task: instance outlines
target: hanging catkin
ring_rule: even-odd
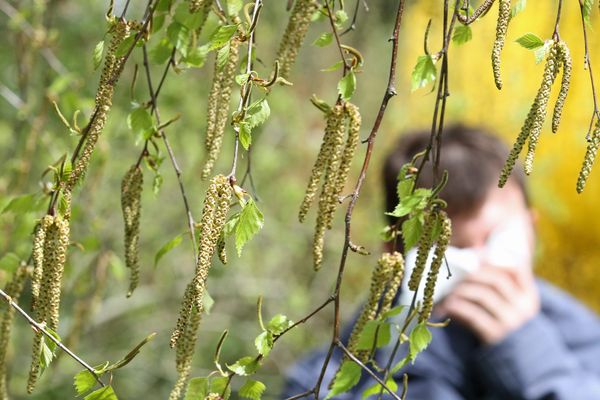
[[[35,318],[38,323],[45,323],[47,327],[55,331],[58,329],[59,316],[60,298],[62,277],[66,260],[66,254],[69,241],[69,222],[58,214],[48,223],[46,231],[43,252],[42,273],[39,292],[39,296],[35,304]],[[42,336],[42,333],[35,333],[34,338],[32,357],[32,361],[27,388],[28,393],[32,393],[39,374],[39,366]]]
[[[119,46],[128,35],[130,24],[123,20],[118,19],[113,27],[111,40],[106,53],[104,65],[95,99],[95,109],[89,125],[86,128],[86,139],[80,154],[73,166],[73,168],[66,184],[66,192],[71,192],[74,187],[85,174],[95,146],[106,122],[108,113],[112,104],[112,99],[114,91],[114,87],[122,70],[124,57],[117,57],[115,53]]]
[[[441,220],[441,231],[437,241],[433,259],[430,267],[425,286],[422,306],[419,312],[419,322],[424,322],[429,319],[433,306],[433,297],[438,276],[449,242],[451,234],[451,224],[450,220],[445,212],[439,211],[439,217]]]
[[[7,369],[7,355],[12,325],[14,319],[15,309],[6,303],[1,308],[3,309],[2,320],[0,324],[0,400],[8,400]],[[20,296],[27,276],[31,274],[31,268],[22,264],[14,272],[11,280],[6,285],[4,291],[14,302],[18,302]]]
[[[280,67],[279,72],[281,77],[288,78],[297,57],[298,52],[304,41],[312,16],[317,9],[318,5],[315,0],[296,0],[293,8],[285,31],[280,44],[277,57],[279,61]]]
[[[572,61],[568,47],[564,41],[560,41],[557,45],[558,49],[558,59],[559,59],[563,69],[560,91],[555,104],[552,122],[552,133],[557,133],[563,108],[569,90],[572,70]]]
[[[359,140],[359,134],[361,123],[361,118],[358,107],[350,103],[336,104],[328,112],[325,132],[320,150],[312,170],[304,198],[299,210],[299,219],[302,223],[316,195],[321,177],[323,177],[323,183],[319,197],[317,218],[313,243],[313,257],[315,270],[319,269],[322,263],[325,231],[332,228],[333,216],[339,203],[339,197],[345,185],[349,171]],[[343,138],[347,135],[345,145]]]
[[[581,193],[584,189],[588,178],[591,172],[598,150],[600,147],[600,119],[598,119],[594,129],[589,140],[587,148],[582,167],[579,174],[576,187],[578,193]]]
[[[498,89],[502,89],[501,68],[501,53],[504,46],[507,31],[511,13],[511,0],[499,0],[499,12],[497,22],[495,39],[492,52],[492,64],[495,84]]]
[[[239,40],[235,38],[230,41],[229,56],[224,66],[221,69],[216,58],[212,87],[208,100],[207,119],[207,127],[205,141],[205,145],[207,153],[207,159],[202,172],[202,179],[207,179],[212,172],[215,163],[219,155],[228,118],[230,101],[239,55]]]
[[[33,268],[32,285],[32,307],[35,308],[39,295],[43,271],[44,253],[44,247],[46,232],[49,226],[55,218],[46,214],[37,225],[35,229],[32,250],[32,257],[34,269]]]
[[[467,17],[467,11],[469,11],[469,1],[465,0],[461,9],[466,12],[458,12],[456,15],[459,22],[466,25],[470,24],[483,15],[488,12],[490,8],[493,4],[495,0],[486,0],[471,13],[469,13]]]
[[[130,269],[130,284],[127,297],[130,297],[137,286],[139,281],[139,274],[140,270],[139,263],[140,213],[141,215],[141,200],[143,181],[143,174],[141,168],[134,164],[127,172],[122,180],[121,189],[121,203],[124,222],[124,233],[125,261],[126,267]]]
[[[404,258],[400,252],[394,252],[392,253],[385,253],[383,254],[380,262],[384,263],[390,266],[391,273],[388,281],[387,286],[377,317],[381,317],[391,309],[392,305],[402,281],[404,272]]]
[[[408,288],[413,291],[417,290],[422,278],[432,245],[433,245],[432,240],[433,229],[437,222],[437,215],[432,212],[425,215],[425,220],[421,236],[419,242],[415,264],[408,282]]]
[[[228,178],[222,175],[217,175],[212,179],[207,192],[202,212],[200,235],[199,255],[194,278],[188,285],[185,292],[176,328],[171,337],[171,347],[176,347],[176,363],[179,376],[177,383],[171,393],[170,400],[179,399],[189,372],[203,307],[203,302],[208,274],[213,256],[217,248],[217,243],[224,227],[232,196],[232,189]]]

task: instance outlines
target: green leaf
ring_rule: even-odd
[[[543,46],[537,48],[533,50],[536,64],[538,64],[543,61],[547,53],[551,46],[551,41],[546,41]]]
[[[268,356],[273,346],[273,333],[269,331],[264,331],[256,337],[254,343],[258,353],[265,357]]]
[[[193,67],[200,68],[205,64],[207,58],[208,52],[208,48],[207,44],[202,46],[196,47],[190,50],[185,58],[185,62],[189,65]]]
[[[178,22],[174,21],[168,26],[167,31],[167,36],[169,43],[185,56],[183,57],[187,56],[187,46],[189,42],[190,36],[190,30],[184,25]]]
[[[258,366],[258,361],[255,357],[247,356],[237,360],[233,365],[227,365],[228,369],[236,374],[241,376],[245,376],[252,375],[256,370]]]
[[[238,15],[243,6],[243,1],[241,0],[227,0],[227,4],[228,14],[230,16]]]
[[[42,348],[41,348],[39,364],[42,372],[47,368],[54,358],[57,346],[55,342],[43,335],[42,338]],[[59,341],[61,340],[58,334],[49,328],[45,328],[53,337]]]
[[[111,386],[107,386],[102,388],[101,388],[91,393],[84,398],[84,400],[118,400],[118,399],[112,387]]]
[[[230,49],[230,45],[228,42],[227,44],[220,48],[217,52],[216,58],[217,62],[217,67],[218,69],[222,69],[227,62],[229,58]]]
[[[335,17],[336,23],[341,24],[342,24],[348,20],[348,16],[346,12],[342,9],[341,10],[337,10],[335,13]]]
[[[222,47],[229,42],[236,32],[238,27],[235,25],[222,25],[213,35],[209,43],[209,51],[221,48]]]
[[[96,44],[93,54],[93,59],[94,69],[96,70],[100,65],[102,60],[102,56],[104,48],[104,41],[101,41]]]
[[[131,35],[127,37],[126,37],[119,45],[115,51],[115,57],[121,57],[125,56],[134,45],[136,39],[136,35]]]
[[[156,254],[154,258],[154,266],[155,268],[158,264],[158,263],[162,257],[173,249],[181,244],[182,240],[182,235],[180,234],[175,237],[163,245]]]
[[[158,195],[163,183],[164,183],[164,179],[162,175],[157,170],[153,179],[152,190],[153,188],[153,193],[155,196]]]
[[[209,387],[209,383],[207,378],[202,377],[191,378],[188,384],[184,400],[193,400],[204,399],[208,393]]]
[[[175,11],[173,18],[174,20],[183,25],[191,31],[197,29],[202,23],[205,17],[201,12],[190,13],[189,8],[189,4],[184,2],[179,4]]]
[[[270,108],[268,102],[266,98],[259,100],[250,106],[247,111],[247,118],[250,128],[253,129],[265,123],[270,115]]]
[[[528,33],[524,35],[515,40],[523,47],[530,50],[536,49],[544,45],[544,41],[534,34],[532,33]]]
[[[1,258],[0,259],[0,270],[7,271],[5,272],[11,273],[15,271],[20,264],[21,263],[21,259],[17,254],[13,253],[7,253]]]
[[[373,395],[376,395],[383,391],[384,393],[388,392],[378,383],[376,383],[370,387],[363,392],[362,395],[362,399],[365,399]],[[386,382],[386,386],[391,390],[396,393],[398,389],[398,386],[393,377],[389,377],[387,381]]]
[[[411,91],[414,91],[427,85],[435,80],[437,75],[437,71],[435,66],[433,57],[429,55],[418,56],[417,62],[412,73],[411,78]]]
[[[325,68],[326,69],[321,69],[322,72],[330,72],[335,71],[339,69],[344,65],[343,61],[339,61],[329,67]]]
[[[329,399],[339,394],[346,392],[356,385],[359,381],[361,376],[362,370],[359,365],[352,361],[344,361],[340,369],[336,375],[332,387],[325,400]]]
[[[407,353],[406,357],[394,365],[390,371],[391,374],[393,374],[400,370],[401,369],[409,363],[411,359],[411,355]]]
[[[245,244],[263,227],[264,219],[262,212],[258,208],[253,200],[250,198],[246,203],[240,213],[239,219],[236,225],[235,240],[236,248],[239,256],[241,256],[242,250]]]
[[[317,39],[314,40],[312,44],[315,46],[320,47],[324,47],[328,45],[332,42],[333,36],[334,35],[330,32],[329,32],[321,34]]]
[[[351,98],[355,91],[356,87],[356,77],[353,70],[350,70],[338,83],[338,92],[342,99],[347,101]]]
[[[511,18],[513,18],[524,10],[526,6],[526,0],[518,0],[514,5],[511,10]]]
[[[390,324],[376,320],[371,320],[366,323],[359,336],[357,347],[358,350],[372,350],[376,337],[377,339],[375,346],[377,348],[383,347],[389,343],[391,337],[390,330]]]
[[[401,313],[405,307],[404,305],[399,305],[397,306],[392,308],[386,312],[382,315],[381,319],[384,320],[393,316],[395,316]]]
[[[158,64],[164,64],[171,56],[173,50],[173,46],[171,46],[167,38],[164,38],[154,46],[150,51],[150,58],[153,63]]]
[[[452,40],[455,44],[460,45],[465,43],[471,40],[472,38],[472,31],[470,26],[466,25],[458,24],[455,28],[453,33]]]
[[[586,25],[591,26],[590,16],[591,16],[592,9],[594,4],[594,0],[583,0],[583,9],[582,7],[584,20],[586,24]]]
[[[74,378],[74,386],[76,390],[78,396],[82,395],[93,389],[97,382],[94,376],[87,370],[83,370],[76,374]]]
[[[136,135],[140,135],[146,140],[152,137],[152,136],[156,130],[154,126],[152,118],[150,114],[146,108],[140,106],[135,108],[127,117],[127,122],[128,126],[132,131]]]
[[[417,213],[402,223],[402,235],[404,243],[404,249],[408,250],[415,246],[419,240],[421,236],[423,227],[423,218],[422,213]]]
[[[152,29],[151,33],[156,33],[160,31],[164,25],[164,23],[166,19],[166,15],[164,14],[155,12],[154,16],[152,18],[152,24],[151,29]]]
[[[243,398],[254,400],[260,400],[263,394],[266,389],[266,387],[262,382],[248,379],[244,384],[239,390],[238,394]]]
[[[424,209],[427,204],[428,200],[431,195],[431,189],[423,189],[421,188],[414,191],[411,195],[403,197],[398,204],[393,212],[385,214],[397,217],[401,217],[407,215],[411,212]]]
[[[418,354],[427,348],[432,339],[432,336],[425,323],[425,322],[417,324],[410,334],[410,341],[409,352],[410,358],[413,362]]]
[[[115,363],[111,365],[106,367],[105,371],[111,371],[122,368],[131,362],[140,352],[142,347],[152,340],[153,340],[157,333],[151,333],[139,343],[121,359]]]
[[[226,400],[230,397],[231,392],[231,388],[229,384],[229,377],[219,377],[211,379],[210,384],[210,392],[213,393],[220,393],[218,394],[224,393],[223,399]]]
[[[267,326],[267,330],[271,332],[275,335],[279,335],[291,326],[293,325],[293,321],[289,320],[287,316],[281,314],[277,314],[268,322]]]
[[[248,122],[243,121],[239,123],[239,138],[240,142],[245,150],[248,150],[251,144],[252,140],[251,133],[251,129]]]

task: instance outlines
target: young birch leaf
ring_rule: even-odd
[[[511,18],[513,18],[524,10],[526,6],[526,0],[518,0],[512,8],[511,11]]]
[[[159,249],[154,258],[154,267],[156,267],[163,256],[165,255],[176,247],[180,245],[182,241],[182,235],[178,235],[166,243]]]
[[[174,21],[168,26],[167,31],[167,37],[171,45],[181,52],[184,57],[187,56],[187,46],[190,39],[190,30],[184,25],[178,22]]]
[[[411,78],[411,91],[415,91],[420,88],[423,87],[432,82],[435,81],[437,72],[432,55],[424,55],[418,57],[417,62],[412,73]]]
[[[118,399],[112,387],[111,386],[107,386],[102,388],[101,388],[91,393],[84,398],[84,400],[118,400]]]
[[[465,43],[471,40],[472,38],[472,31],[470,26],[460,24],[455,27],[452,37],[452,40],[455,44],[460,45]]]
[[[40,355],[40,359],[39,361],[42,372],[47,368],[52,361],[55,355],[55,353],[57,346],[55,342],[45,336],[42,336],[42,349]],[[59,341],[61,340],[58,334],[49,328],[45,328],[53,337]]]
[[[410,343],[409,350],[410,358],[413,362],[418,354],[427,348],[432,339],[432,336],[427,327],[424,323],[420,323],[410,332]]]
[[[142,107],[137,107],[127,116],[127,123],[129,127],[135,135],[140,135],[146,140],[150,138],[155,131],[151,115],[146,108]]]
[[[244,246],[263,226],[264,220],[263,214],[258,208],[253,200],[249,199],[240,213],[239,219],[236,225],[235,240],[238,256],[241,256],[241,253]]]
[[[218,377],[211,379],[210,384],[210,388],[209,392],[214,393],[220,393],[218,394],[224,393],[223,398],[225,400],[229,399],[231,392],[231,388],[229,384],[229,377]]]
[[[209,51],[221,48],[227,44],[237,31],[237,25],[222,25],[213,35],[209,43]]]
[[[243,7],[243,1],[241,0],[228,0],[227,3],[228,12],[229,16],[238,15],[238,14]]]
[[[338,92],[342,99],[347,101],[351,98],[355,91],[356,87],[356,77],[352,69],[338,82]]]
[[[248,150],[250,146],[252,141],[250,124],[247,122],[243,121],[239,123],[239,138],[240,142],[246,151],[247,150]]]
[[[524,35],[515,40],[523,47],[530,50],[533,50],[544,45],[544,41],[534,34],[532,33],[528,33]]]
[[[102,56],[104,48],[104,41],[99,41],[96,45],[94,49],[93,57],[94,69],[95,71],[100,65],[102,60]]]
[[[594,0],[584,0],[583,3],[583,14],[584,20],[587,26],[591,26],[590,16],[591,16],[592,9],[594,2]]]
[[[189,65],[193,67],[200,68],[205,64],[207,58],[208,52],[208,46],[204,45],[205,46],[199,46],[194,48],[190,50],[185,58],[185,62]]]
[[[169,43],[168,39],[164,38],[154,46],[150,51],[150,58],[153,63],[158,64],[164,64],[171,56],[172,51],[172,47]]]
[[[415,246],[419,240],[421,236],[423,225],[422,215],[418,214],[406,220],[402,224],[402,235],[404,243],[404,249],[408,250]]]
[[[352,361],[344,361],[340,369],[336,375],[335,379],[330,391],[325,399],[327,400],[339,394],[346,392],[356,385],[359,381],[361,376],[362,370],[359,365]]]
[[[204,399],[208,393],[209,387],[209,383],[207,378],[203,377],[198,377],[190,379],[189,381],[184,400],[191,400]]]
[[[359,337],[357,345],[357,350],[372,350],[374,343],[375,343],[375,347],[379,348],[388,344],[391,338],[390,329],[390,325],[391,324],[375,320],[373,320],[366,323]],[[374,342],[377,337],[377,342]]]
[[[369,397],[374,395],[378,395],[381,391],[383,387],[378,383],[376,383],[370,387],[362,393],[362,399],[365,399]],[[398,388],[397,384],[391,376],[386,382],[386,386],[391,390],[394,392],[397,392]],[[383,390],[385,392],[386,392],[384,388]]]
[[[254,373],[258,367],[258,362],[256,358],[251,356],[247,356],[238,360],[232,365],[227,364],[227,368],[236,374],[242,376],[246,376],[250,375]]]
[[[255,346],[259,354],[260,354],[264,357],[268,356],[272,348],[273,344],[273,336],[272,332],[267,331],[263,331],[262,333],[258,335],[255,339]]]
[[[115,57],[122,57],[126,55],[134,44],[136,35],[130,35],[121,42],[115,51]]]
[[[227,62],[229,57],[230,49],[230,45],[228,42],[227,44],[220,48],[217,52],[217,65],[218,69],[222,69]]]
[[[275,335],[279,335],[280,334],[290,327],[294,323],[286,316],[281,314],[277,314],[271,319],[267,325],[267,330],[271,332]]]
[[[325,68],[326,69],[321,69],[321,72],[330,72],[335,71],[339,69],[343,66],[343,62],[341,61],[339,61],[329,67]]]
[[[332,32],[328,32],[320,35],[312,44],[315,46],[320,47],[324,47],[328,45],[332,42],[333,36]]]
[[[541,46],[533,50],[536,64],[538,64],[543,61],[546,56],[547,53],[550,48],[552,42],[550,41],[546,41],[543,46]]]
[[[78,397],[86,393],[92,389],[97,383],[95,377],[87,370],[83,370],[76,374],[74,378],[74,386],[76,390]]]
[[[240,389],[238,393],[240,397],[249,399],[254,400],[260,400],[263,394],[266,389],[266,387],[262,382],[248,379]]]
[[[251,130],[265,123],[270,115],[270,108],[268,103],[266,99],[262,99],[250,106],[247,112],[248,123],[249,123]]]

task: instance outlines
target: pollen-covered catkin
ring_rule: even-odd
[[[507,31],[511,12],[511,0],[499,0],[499,11],[496,29],[496,36],[493,47],[492,54],[492,64],[495,84],[498,89],[502,89],[501,68],[501,53],[504,46]]]
[[[14,320],[15,309],[5,302],[1,307],[3,311],[2,318],[0,325],[0,400],[8,400],[7,369],[7,355],[13,320]],[[31,270],[29,266],[21,265],[15,271],[11,279],[6,285],[4,290],[9,297],[17,303],[23,289],[26,277],[31,274]]]
[[[343,124],[343,109],[341,105],[336,105],[327,114],[325,131],[322,143],[316,160],[313,166],[306,191],[299,212],[299,221],[304,222],[305,218],[317,192],[319,183],[324,172],[330,160],[332,148],[332,144],[340,126]]]
[[[32,285],[32,308],[35,309],[39,294],[43,271],[44,253],[44,247],[46,232],[49,226],[53,221],[55,217],[46,214],[37,225],[35,229],[32,249],[33,271],[31,287]]]
[[[134,164],[127,172],[122,180],[121,189],[121,203],[124,222],[124,233],[125,261],[126,267],[130,269],[130,284],[127,297],[130,297],[137,286],[139,281],[139,274],[140,270],[139,261],[140,216],[141,214],[141,199],[143,183],[143,173],[141,168]]]
[[[588,178],[591,172],[597,154],[600,147],[600,120],[597,120],[595,127],[593,131],[589,140],[587,148],[582,167],[579,174],[576,187],[578,193],[581,193],[584,189]]]
[[[537,97],[538,106],[536,114],[533,120],[529,137],[528,150],[524,165],[525,169],[525,173],[529,175],[533,169],[533,161],[535,152],[547,113],[547,107],[551,92],[551,87],[557,76],[560,65],[560,61],[558,57],[558,47],[555,41],[552,45],[546,60],[542,83],[538,92]]]
[[[218,241],[217,242],[217,253],[220,260],[224,265],[226,265],[228,261],[226,251],[225,243],[225,239],[223,234],[221,234]]]
[[[129,34],[129,25],[126,21],[118,19],[115,24],[112,31],[112,37],[106,53],[104,65],[101,75],[98,89],[95,98],[95,109],[89,124],[86,128],[86,139],[80,154],[73,166],[73,168],[66,184],[66,191],[71,192],[74,187],[85,174],[95,146],[106,122],[108,113],[112,104],[112,99],[114,91],[114,87],[122,70],[124,57],[117,57],[115,53],[118,47]]]
[[[315,0],[296,0],[279,47],[277,58],[279,60],[280,68],[279,70],[280,76],[287,79],[296,60],[298,52],[304,41],[312,16],[317,9],[318,5]]]
[[[557,133],[564,104],[569,90],[572,70],[572,61],[568,47],[564,41],[560,41],[557,45],[558,49],[558,57],[562,63],[563,72],[560,91],[556,101],[553,113],[552,126],[552,133]]]
[[[205,142],[207,153],[207,158],[202,173],[202,179],[207,179],[212,172],[215,163],[219,155],[221,148],[226,125],[228,118],[231,95],[234,82],[239,55],[239,46],[240,42],[237,38],[233,38],[230,42],[229,47],[229,54],[226,64],[220,69],[217,58],[215,61],[215,70],[213,80],[213,84],[208,101],[207,118],[207,128]]]
[[[389,262],[389,258],[384,254],[378,261],[372,273],[368,299],[364,306],[358,319],[353,328],[348,344],[348,349],[362,361],[365,362],[368,355],[368,351],[357,349],[359,337],[368,321],[374,320],[377,315],[378,307],[386,286],[393,270],[393,265]]]
[[[394,252],[392,253],[384,253],[381,258],[380,262],[389,265],[390,271],[390,275],[384,296],[377,316],[380,317],[391,309],[392,305],[402,281],[404,272],[404,258],[400,252]]]
[[[419,242],[415,264],[408,282],[408,288],[413,291],[417,290],[426,266],[432,244],[432,239],[433,229],[437,221],[437,215],[434,213],[430,213],[425,216],[424,225]]]
[[[429,271],[424,291],[423,302],[422,306],[419,312],[419,322],[424,322],[429,319],[433,306],[433,297],[438,276],[440,268],[444,259],[444,256],[448,246],[451,234],[451,224],[450,220],[445,212],[441,211],[439,214],[441,221],[441,231],[437,241],[433,259]]]

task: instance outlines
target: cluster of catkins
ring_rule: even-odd
[[[186,288],[176,328],[171,337],[171,347],[176,347],[176,365],[179,376],[178,380],[170,396],[170,400],[179,399],[191,367],[191,361],[198,332],[199,325],[203,308],[203,300],[205,293],[206,283],[213,255],[217,251],[218,243],[225,225],[233,190],[228,177],[221,175],[217,175],[212,179],[207,192],[202,212],[199,245],[199,253],[194,277]]]
[[[277,57],[280,65],[279,74],[282,77],[287,79],[295,62],[298,52],[304,41],[312,16],[318,8],[318,3],[314,0],[295,0],[295,4],[293,8],[285,31],[280,44]]]
[[[140,213],[141,215],[141,200],[143,180],[143,176],[142,169],[137,165],[133,165],[127,172],[122,181],[121,188],[121,202],[125,231],[125,261],[126,267],[130,269],[130,284],[127,297],[130,297],[137,286],[139,281],[139,274],[140,270],[139,263]]]
[[[310,206],[317,194],[320,181],[323,175],[323,183],[319,198],[317,219],[314,237],[313,250],[314,267],[317,271],[322,264],[325,230],[331,229],[333,216],[339,202],[339,198],[347,179],[350,167],[359,139],[359,134],[361,123],[361,118],[358,107],[348,102],[344,102],[336,105],[329,110],[326,117],[327,121],[323,141],[318,155],[313,167],[305,195],[299,211],[299,218],[300,222],[304,221]],[[345,144],[343,139],[347,136]]]
[[[416,292],[423,277],[431,249],[435,244],[434,256],[430,266],[426,280],[423,298],[423,302],[419,311],[419,322],[424,322],[429,319],[433,305],[433,298],[435,287],[440,269],[444,259],[444,255],[448,246],[451,234],[451,223],[449,218],[444,211],[432,211],[425,215],[425,220],[417,251],[417,255],[414,268],[409,279],[408,288],[412,291]],[[436,233],[438,225],[441,229]]]
[[[208,100],[207,115],[207,124],[205,140],[205,146],[207,153],[207,159],[202,172],[202,179],[207,179],[211,174],[215,163],[219,155],[221,148],[226,125],[228,119],[230,102],[232,90],[235,79],[237,65],[239,57],[239,49],[240,41],[235,36],[229,43],[229,51],[228,58],[224,65],[220,66],[217,58],[215,58],[215,65],[212,86]]]
[[[398,252],[384,253],[379,259],[371,277],[371,282],[368,299],[363,308],[360,315],[353,328],[348,344],[348,350],[364,363],[366,362],[370,354],[369,350],[358,350],[358,345],[360,336],[367,322],[380,318],[391,309],[392,304],[402,281],[404,270],[404,260],[402,254]]]
[[[32,281],[32,306],[37,323],[44,324],[55,332],[58,327],[61,284],[69,241],[69,221],[59,215],[45,215],[36,227],[34,235],[32,260],[34,267]],[[34,337],[32,361],[30,371],[27,389],[30,394],[33,390],[39,374],[41,345],[43,337],[41,332],[36,332]]]
[[[588,144],[583,164],[578,177],[576,188],[578,193],[581,193],[584,189],[589,175],[590,175],[598,150],[600,147],[600,119],[597,119],[597,121],[589,139],[588,140]]]
[[[1,306],[3,310],[2,319],[0,323],[0,399],[4,400],[8,400],[7,369],[6,358],[15,310],[6,303]],[[25,265],[20,265],[13,274],[12,278],[6,285],[4,291],[14,301],[18,301],[24,286],[25,280],[31,273],[31,268]]]
[[[547,57],[542,82],[537,94],[519,134],[500,175],[499,186],[504,186],[527,140],[529,139],[527,155],[525,161],[525,173],[530,174],[533,168],[533,160],[536,148],[546,116],[552,86],[562,68],[563,72],[560,91],[555,104],[552,121],[552,130],[555,134],[558,129],[563,107],[569,89],[572,67],[572,62],[568,48],[565,42],[557,40],[552,42]]]

